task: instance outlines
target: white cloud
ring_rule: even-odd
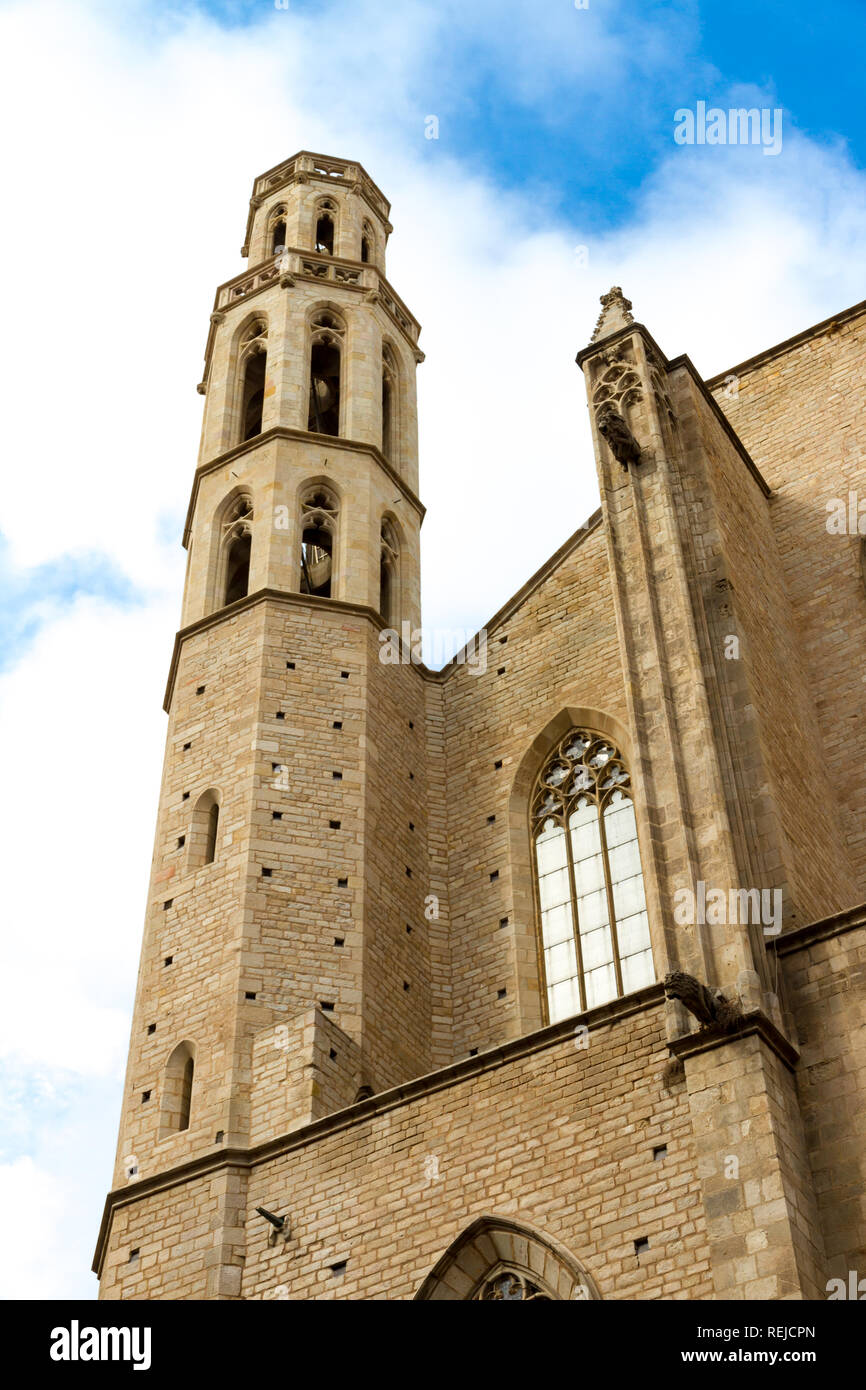
[[[89,1286],[82,1282],[75,1250],[68,1244],[68,1196],[62,1179],[35,1164],[31,1158],[23,1157],[10,1164],[0,1164],[0,1208],[6,1256],[0,1263],[0,1299],[52,1299],[71,1296],[66,1290],[77,1289],[80,1295],[93,1292],[91,1277]]]
[[[756,151],[666,150],[641,191],[628,224],[601,236],[570,225],[534,192],[502,192],[478,161],[460,162],[448,140],[423,141],[428,102],[456,98],[474,44],[488,66],[512,62],[522,101],[538,109],[579,77],[589,120],[603,84],[632,71],[623,40],[599,21],[550,74],[558,32],[547,17],[524,47],[525,3],[468,5],[334,6],[323,16],[277,11],[255,30],[224,30],[200,13],[31,0],[0,12],[6,64],[0,97],[5,185],[18,199],[0,226],[7,329],[0,342],[8,482],[3,529],[20,568],[95,552],[136,586],[140,607],[89,599],[44,605],[42,632],[0,682],[7,874],[0,1054],[58,1086],[79,1085],[81,1104],[105,1107],[105,1085],[119,1083],[137,962],[164,736],[162,690],[179,611],[183,556],[165,528],[179,532],[196,458],[201,402],[196,392],[214,287],[236,273],[252,176],[303,146],[361,159],[394,204],[388,276],[424,325],[420,375],[425,620],[433,626],[477,626],[497,609],[598,504],[583,388],[573,357],[593,331],[600,292],[619,282],[664,351],[688,351],[702,371],[713,373],[859,298],[864,249],[864,181],[841,147],[821,148],[787,130],[784,152],[774,161]],[[93,1229],[57,1225],[56,1276],[48,1280],[22,1214],[11,1231],[18,1293],[60,1292],[70,1270],[87,1267],[103,1194],[84,1157],[74,1183],[51,1149],[39,1169],[26,1157],[0,1170],[0,1183],[19,1214],[36,1194],[56,1212],[73,1190]],[[673,61],[652,34],[640,62]],[[589,245],[588,267],[575,258],[578,243]],[[322,44],[327,44],[329,82],[322,81]],[[651,98],[636,91],[635,112]]]

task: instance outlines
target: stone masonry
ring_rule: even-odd
[[[705,383],[686,356],[667,358],[617,288],[606,295],[593,339],[579,354],[592,422],[602,505],[486,626],[483,668],[459,657],[436,673],[417,660],[383,661],[383,634],[420,626],[417,370],[420,326],[384,276],[391,206],[360,164],[303,151],[255,180],[243,252],[249,268],[218,289],[205,352],[203,433],[185,533],[187,578],[168,679],[166,753],[115,1170],[94,1261],[103,1299],[466,1299],[511,1296],[568,1299],[823,1299],[830,1278],[866,1277],[866,783],[862,725],[866,639],[866,302]],[[615,744],[629,772],[656,981],[563,1019],[549,1016],[530,805],[544,763],[577,728]],[[682,898],[704,884],[727,901],[778,901],[779,929],[756,915],[681,913]],[[661,983],[681,971],[728,1001],[730,1019],[702,1022]],[[255,1208],[286,1218],[277,1230]]]

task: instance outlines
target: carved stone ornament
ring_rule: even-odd
[[[615,459],[627,470],[630,464],[640,463],[641,453],[640,447],[624,419],[611,404],[605,403],[599,408],[596,419],[599,432],[605,440]]]
[[[599,297],[602,308],[591,341],[595,342],[626,327],[634,322],[631,301],[625,298],[620,287],[614,286],[605,294]]]
[[[667,973],[664,982],[665,994],[667,998],[679,1000],[684,1006],[699,1022],[702,1028],[716,1026],[729,1031],[743,1015],[738,1002],[729,1001],[719,990],[713,991],[695,978],[681,971]]]

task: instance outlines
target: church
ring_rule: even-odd
[[[597,326],[577,358],[590,409],[601,505],[489,621],[471,648],[437,672],[413,657],[383,660],[382,637],[421,627],[417,391],[420,325],[386,277],[390,203],[360,164],[303,151],[255,179],[242,252],[248,269],[217,289],[206,345],[201,446],[185,525],[186,581],[165,692],[168,732],[113,1186],[106,1200],[94,1263],[103,1299],[220,1300],[822,1300],[866,1275],[866,774],[862,712],[866,674],[866,302],[704,381],[686,354],[668,358],[618,287],[603,296]]]

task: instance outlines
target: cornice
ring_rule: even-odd
[[[223,1170],[247,1171],[292,1151],[308,1147],[324,1137],[361,1125],[379,1114],[405,1106],[421,1098],[452,1087],[526,1057],[547,1050],[574,1036],[576,1026],[582,1025],[591,1032],[661,1006],[664,1002],[664,985],[658,981],[644,989],[504,1043],[401,1084],[260,1145],[246,1149],[230,1149],[193,1159],[107,1194],[92,1270],[100,1274],[113,1211],[150,1195]]]
[[[474,652],[477,648],[477,638],[482,630],[489,634],[494,632],[514,615],[526,600],[590,534],[596,530],[602,521],[602,512],[600,507],[576,530],[493,616],[457,654],[439,671],[430,673],[431,679],[444,681],[462,664],[461,659],[466,652]]]
[[[185,641],[190,637],[217,626],[239,614],[264,602],[274,602],[292,607],[307,607],[317,611],[323,609],[366,618],[378,633],[385,625],[381,614],[371,606],[292,591],[263,588],[216,611],[179,630],[175,637],[163,705],[164,710],[169,713],[173,695],[181,649]],[[406,662],[423,678],[436,677],[421,662]]]
[[[829,917],[794,929],[769,940],[767,944],[767,951],[781,956],[792,955],[817,943],[834,938],[866,926],[866,904],[861,904]]]
[[[716,1026],[703,1028],[668,1042],[669,1052],[678,1059],[683,1059],[720,1048],[750,1036],[758,1036],[779,1058],[788,1069],[793,1071],[799,1059],[799,1053],[765,1014],[759,1009],[743,1016],[730,1028],[725,1030]]]
[[[254,450],[261,445],[276,439],[298,440],[333,449],[366,453],[374,459],[417,513],[422,523],[426,510],[417,495],[396,471],[377,446],[361,441],[349,439],[339,436],[324,435],[285,426],[276,426],[222,453],[207,463],[199,466],[195,473],[184,528],[182,542],[184,548],[188,548],[195,508],[202,478],[241,456]]]
[[[648,343],[662,362],[668,373],[681,369],[687,371],[731,443],[736,450],[765,497],[770,498],[772,490],[765,480],[730,422],[687,354],[682,354],[672,359],[667,358],[645,326],[640,323],[633,323],[579,351],[575,360],[580,368],[591,357],[635,333],[639,333]]]
[[[365,276],[356,283],[310,274],[299,268],[293,268],[290,273],[282,274],[275,268],[275,257],[269,257],[219,285],[216,289],[205,348],[203,377],[197,388],[200,394],[206,394],[216,329],[226,315],[236,308],[245,306],[259,294],[277,287],[289,289],[298,281],[319,286],[331,292],[343,291],[362,296],[366,301],[379,304],[396,330],[408,344],[418,365],[424,361],[424,352],[417,346],[422,326],[377,266],[344,258],[340,258],[293,247],[286,250],[285,255],[308,260],[334,269],[345,268]],[[251,283],[244,294],[225,303],[220,302],[222,293],[247,281]],[[388,302],[389,297],[410,324],[409,330]],[[375,284],[368,282],[375,277]]]

